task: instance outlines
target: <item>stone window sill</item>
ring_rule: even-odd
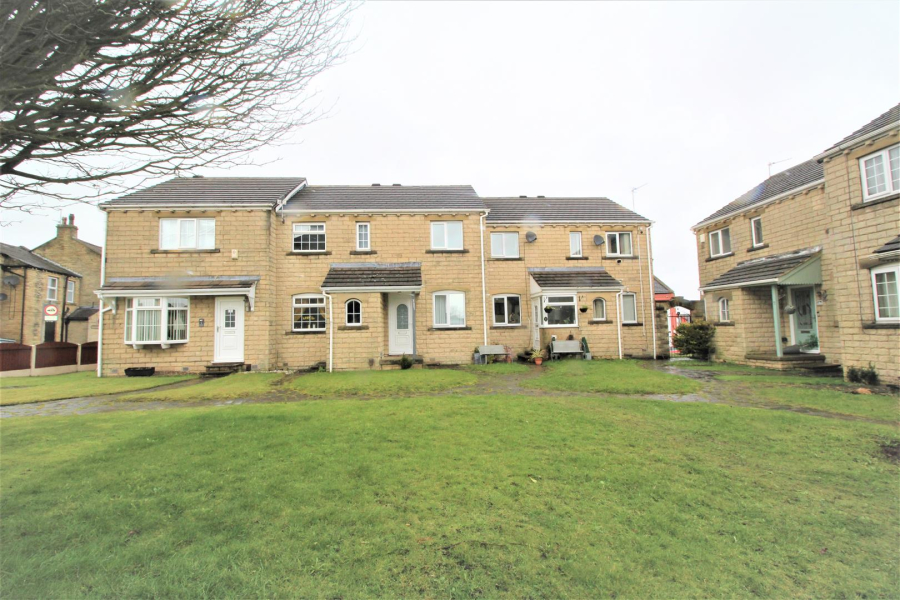
[[[364,325],[358,325],[354,326],[341,326],[337,327],[337,331],[355,331],[368,330],[370,326]]]
[[[468,326],[461,327],[434,327],[428,328],[428,331],[455,331],[472,330],[472,327]]]
[[[727,258],[734,256],[734,252],[729,252],[729,253],[712,257],[706,258],[705,262],[710,262]]]
[[[469,253],[469,250],[465,249],[429,249],[424,252],[427,254],[464,254]]]
[[[615,255],[607,255],[603,258],[610,260],[638,260],[639,258],[638,256],[628,255],[617,256]]]
[[[310,330],[306,331],[286,331],[284,335],[321,335],[326,333],[326,330]]]
[[[862,326],[863,329],[900,329],[900,322],[872,322],[868,323],[864,323]]]
[[[877,205],[889,202],[900,198],[900,193],[896,193],[883,197],[855,204],[850,206],[850,210],[858,210]]]
[[[611,320],[605,319],[592,319],[587,322],[590,324],[611,324],[612,322]]]
[[[733,321],[730,321],[726,322],[712,322],[711,324],[715,326],[716,327],[734,327],[735,323]]]
[[[758,246],[752,247],[747,249],[747,252],[753,252],[764,249],[769,248],[769,244],[765,243],[763,244]]]
[[[333,253],[330,251],[291,251],[286,253],[287,256],[315,256],[330,255]]]
[[[493,257],[488,259],[490,261],[523,261],[524,259],[520,257]]]
[[[169,250],[157,249],[151,249],[149,254],[194,254],[215,253],[219,253],[222,251],[219,249],[173,249]]]
[[[568,256],[567,255],[566,260],[573,261],[584,261],[589,260],[589,257],[578,257]]]
[[[635,323],[622,323],[622,327],[640,327],[644,326],[642,322],[639,322]]]
[[[349,255],[373,255],[377,254],[377,251],[371,250],[366,251],[358,250],[353,250],[355,251],[350,251]]]
[[[512,325],[494,325],[490,327],[490,329],[495,330],[503,330],[518,329],[522,327],[522,325],[520,324],[516,324]]]

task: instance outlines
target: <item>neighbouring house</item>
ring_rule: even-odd
[[[0,243],[0,271],[2,275],[0,282],[0,338],[28,345],[65,340],[64,316],[77,307],[78,294],[83,283],[81,274],[33,252],[23,247]]]
[[[130,366],[154,366],[159,371],[194,372],[225,367],[266,370],[311,368],[362,369],[395,368],[404,354],[426,364],[469,364],[478,345],[502,345],[517,353],[533,347],[546,348],[552,339],[585,338],[595,357],[654,356],[654,308],[649,220],[605,198],[481,198],[471,186],[314,186],[302,178],[193,178],[175,179],[101,205],[107,216],[107,265],[98,293],[102,302],[100,374],[117,376]]]
[[[693,306],[693,302],[684,300],[684,298],[676,296],[674,290],[657,277],[654,281],[655,285],[654,290],[657,306],[661,308],[665,314],[657,320],[657,327],[663,329],[659,337],[669,354],[679,354],[679,351],[674,348],[673,337],[678,325],[691,322],[691,310],[683,305],[687,304]]]
[[[897,208],[900,197],[900,108],[899,104],[815,157],[771,177],[694,226],[700,267],[701,289],[708,319],[716,324],[715,359],[780,368],[840,365],[844,368],[874,366],[883,381],[896,384],[900,378],[900,312],[898,301],[898,280],[900,276],[900,213]]]

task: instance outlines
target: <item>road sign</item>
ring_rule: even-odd
[[[49,304],[44,307],[44,314],[47,316],[56,316],[59,310],[57,306]]]

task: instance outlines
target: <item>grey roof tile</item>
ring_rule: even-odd
[[[674,290],[661,281],[658,277],[654,276],[654,294],[674,294]]]
[[[102,204],[100,205],[113,207],[133,205],[200,205],[264,203],[274,205],[282,200],[306,179],[301,177],[191,177],[187,178],[177,178],[140,190]]]
[[[543,198],[535,197],[522,198],[514,197],[496,197],[483,199],[490,212],[485,220],[490,223],[531,223],[554,222],[622,222],[649,223],[648,219],[606,198],[564,197]]]
[[[92,316],[98,312],[100,308],[94,307],[78,307],[66,316],[66,321],[87,321]]]
[[[540,288],[569,288],[584,289],[617,288],[622,287],[621,282],[612,277],[603,267],[570,267],[568,268],[529,268],[528,272]]]
[[[874,252],[877,254],[891,252],[900,250],[900,234],[880,247]]]
[[[755,283],[776,279],[802,264],[819,252],[820,248],[814,247],[750,260],[739,263],[734,267],[701,287],[740,287]]]
[[[81,277],[78,273],[64,267],[55,262],[36,254],[24,247],[0,243],[0,254],[8,258],[5,264],[19,266],[26,266],[68,276]]]
[[[764,201],[789,191],[810,184],[824,178],[823,166],[816,159],[810,159],[770,177],[739,197],[702,220],[697,225],[729,216],[749,208]]]
[[[844,138],[834,144],[823,152],[826,153],[846,143],[893,124],[900,125],[900,104],[898,104],[884,113]]]
[[[287,202],[283,209],[287,211],[312,211],[345,212],[412,211],[421,212],[459,210],[484,210],[484,203],[470,185],[422,186],[398,186],[392,185],[364,186],[318,185],[305,187]]]
[[[412,262],[410,263],[336,263],[332,264],[322,284],[322,289],[341,288],[417,287],[422,285],[421,263]]]
[[[157,277],[127,277],[109,278],[102,287],[102,291],[131,291],[154,290],[226,288],[249,288],[260,280],[260,276],[232,276]]]

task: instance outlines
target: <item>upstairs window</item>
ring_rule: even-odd
[[[863,157],[859,160],[864,201],[872,200],[885,195],[900,192],[900,144]]]
[[[756,248],[764,244],[763,231],[762,226],[761,217],[757,217],[750,220],[751,227],[752,247]]]
[[[58,285],[59,281],[57,277],[48,277],[47,299],[51,301],[56,301],[58,298]]]
[[[721,322],[726,322],[730,321],[729,299],[723,297],[718,300],[719,320]]]
[[[626,294],[622,294],[621,298],[622,308],[622,323],[637,323],[636,295],[632,293],[628,293]]]
[[[215,219],[198,219],[188,218],[182,219],[169,218],[160,220],[160,231],[159,248],[163,250],[182,250],[215,249]]]
[[[361,222],[356,224],[356,251],[371,251],[370,236],[370,224]]]
[[[900,293],[898,287],[900,280],[900,263],[871,269],[876,322],[900,322]]]
[[[326,250],[326,236],[324,223],[295,223],[293,226],[293,252],[322,252]]]
[[[491,233],[491,253],[492,257],[501,258],[519,258],[519,252],[518,233],[514,232],[500,232],[498,233]]]
[[[632,239],[632,234],[628,232],[607,233],[607,256],[633,256]]]
[[[75,303],[75,281],[71,280],[67,280],[66,299],[66,303],[71,304]]]
[[[569,232],[570,250],[570,257],[582,257],[582,236],[581,232]]]
[[[434,293],[434,300],[434,328],[449,327],[463,327],[466,325],[465,302],[465,295],[463,292],[446,291]]]
[[[189,303],[188,298],[155,298],[127,298],[125,316],[125,342],[133,345],[158,344],[165,346],[172,343],[183,343],[188,341]]]
[[[606,301],[602,298],[596,298],[593,302],[593,320],[606,320]]]
[[[348,326],[359,326],[362,324],[361,313],[361,304],[359,300],[355,299],[351,299],[346,302],[345,307],[346,318],[344,323]]]
[[[520,296],[516,295],[498,295],[493,298],[494,326],[516,326],[521,324],[521,319]]]
[[[292,311],[293,331],[324,331],[326,327],[326,318],[325,314],[326,304],[325,296],[312,294],[293,296],[293,309]]]
[[[730,231],[729,228],[725,228],[712,232],[709,234],[710,248],[710,257],[724,256],[732,252],[731,246]]]
[[[434,250],[463,250],[463,229],[461,221],[435,221],[431,223],[431,248]]]

